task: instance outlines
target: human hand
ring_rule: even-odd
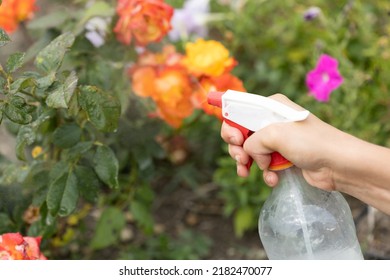
[[[248,176],[249,171],[246,166],[251,156],[263,172],[264,180],[270,186],[275,186],[278,182],[277,172],[272,171],[268,169],[271,159],[271,153],[277,151],[294,164],[303,170],[303,174],[308,183],[317,187],[328,190],[334,190],[335,186],[333,180],[333,160],[332,155],[337,154],[337,149],[338,145],[334,145],[337,141],[341,141],[346,134],[323,122],[312,114],[305,120],[300,122],[286,123],[279,123],[270,125],[256,132],[245,141],[240,131],[224,122],[221,129],[221,136],[229,145],[229,153],[233,159],[237,161],[237,174],[242,177]],[[281,94],[277,94],[269,97],[293,108],[297,110],[305,110]]]

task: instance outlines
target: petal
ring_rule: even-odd
[[[40,251],[39,245],[40,245],[41,238],[29,237],[24,237],[24,239],[27,244],[25,247],[27,258],[32,260],[37,259],[39,259],[41,254]]]
[[[313,95],[318,101],[325,102],[329,101],[331,90],[327,84],[319,84],[309,92]]]
[[[316,67],[316,70],[320,71],[324,71],[330,73],[334,71],[337,71],[338,63],[337,59],[325,54],[322,54],[320,57]]]
[[[20,233],[6,233],[2,235],[2,240],[1,244],[4,246],[14,246],[22,244],[24,242],[23,237]]]

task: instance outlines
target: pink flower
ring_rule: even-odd
[[[321,102],[328,102],[331,92],[339,87],[343,83],[343,78],[340,74],[338,70],[338,63],[337,59],[323,53],[320,57],[315,69],[311,70],[306,76],[306,84],[310,91],[310,94],[314,96],[317,100]]]

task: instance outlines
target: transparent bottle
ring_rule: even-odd
[[[269,260],[304,259],[333,260],[362,260],[363,257],[356,234],[356,230],[350,209],[345,199],[340,193],[335,191],[329,192],[310,186],[304,178],[300,169],[287,163],[287,168],[278,171],[279,181],[278,186],[273,189],[271,194],[264,204],[259,217],[259,234]]]

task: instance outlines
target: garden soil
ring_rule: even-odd
[[[232,219],[223,216],[223,201],[218,198],[218,186],[210,186],[201,186],[200,190],[196,191],[183,187],[177,189],[171,193],[159,193],[155,196],[158,197],[154,213],[156,222],[173,237],[177,235],[184,228],[189,228],[196,232],[208,236],[212,241],[210,252],[206,257],[208,259],[267,259],[256,229],[246,232],[242,238],[235,237]],[[390,216],[384,214],[378,211],[371,209],[359,201],[351,197],[346,197],[350,205],[355,221],[359,241],[363,250],[365,259],[390,259]]]

